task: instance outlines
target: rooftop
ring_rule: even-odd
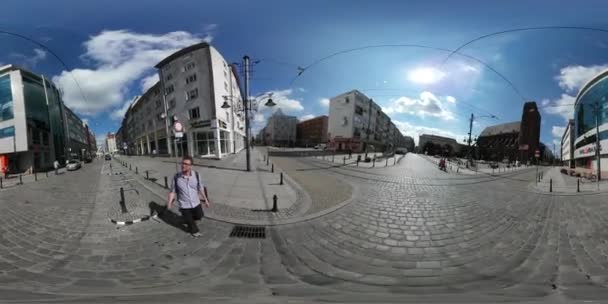
[[[177,58],[181,57],[183,55],[198,49],[207,48],[211,46],[206,42],[200,42],[202,43],[195,44],[181,49],[170,55],[164,59],[156,65],[154,66],[157,68],[162,68],[163,66]]]
[[[498,125],[490,126],[486,127],[481,133],[478,137],[489,136],[493,136],[497,135],[515,133],[519,133],[520,129],[521,121],[515,121],[517,122],[512,122]]]

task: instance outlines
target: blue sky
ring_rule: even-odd
[[[210,41],[230,62],[239,61],[245,53],[261,62],[254,67],[251,95],[272,90],[283,111],[301,117],[328,113],[323,100],[352,89],[359,89],[383,106],[404,133],[415,137],[423,132],[450,136],[462,141],[468,130],[468,118],[472,112],[477,116],[493,114],[499,119],[479,118],[472,133],[477,134],[487,125],[519,120],[524,101],[504,80],[478,62],[457,54],[440,67],[447,53],[439,50],[400,46],[371,48],[339,55],[313,65],[294,81],[297,66],[306,66],[327,55],[347,49],[368,46],[413,44],[437,48],[454,49],[475,37],[507,29],[540,26],[578,26],[608,29],[605,13],[608,5],[605,1],[586,1],[583,7],[573,1],[556,5],[554,1],[367,1],[114,1],[3,1],[3,10],[8,11],[0,21],[0,29],[26,35],[44,43],[65,61],[67,68],[51,55],[30,42],[6,35],[0,35],[0,63],[17,63],[54,79],[66,92],[66,103],[87,120],[100,140],[102,135],[119,127],[121,110],[154,79],[154,65],[159,58],[182,46],[202,40]],[[570,30],[539,30],[498,35],[478,41],[460,51],[483,61],[512,82],[525,100],[535,100],[542,108],[542,141],[550,146],[561,133],[566,118],[571,116],[572,107],[555,105],[572,103],[579,87],[596,73],[608,67],[608,33]],[[259,128],[270,113],[264,109],[255,118],[254,129]],[[82,99],[72,78],[78,79],[87,99]]]

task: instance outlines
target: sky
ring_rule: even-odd
[[[473,136],[478,135],[485,126],[521,120],[524,101],[536,101],[541,110],[541,141],[551,147],[555,142],[557,151],[567,118],[572,118],[575,97],[580,87],[596,74],[608,67],[608,32],[570,29],[545,29],[518,31],[490,36],[470,43],[445,60],[450,52],[479,37],[506,30],[550,26],[595,28],[608,30],[605,14],[608,4],[604,1],[586,1],[584,7],[574,1],[500,1],[239,1],[161,0],[147,1],[19,1],[3,0],[3,9],[9,12],[0,21],[0,30],[28,37],[46,47],[13,35],[0,34],[0,63],[21,65],[54,81],[64,92],[64,102],[87,122],[101,143],[106,133],[116,131],[130,102],[158,79],[154,65],[178,49],[202,41],[209,42],[222,53],[228,62],[240,62],[245,54],[260,62],[252,68],[251,95],[272,91],[278,106],[272,109],[261,107],[252,119],[254,131],[262,127],[269,115],[280,107],[283,112],[305,119],[328,113],[328,99],[356,88],[381,105],[401,131],[418,142],[418,136],[425,133],[452,137],[462,143],[468,132],[470,115],[474,113]],[[298,78],[298,67],[306,68]]]

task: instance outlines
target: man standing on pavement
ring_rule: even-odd
[[[58,160],[55,160],[54,163],[55,174],[58,175],[59,164]]]
[[[210,207],[209,201],[204,190],[204,186],[198,173],[192,170],[193,159],[189,156],[184,156],[181,165],[182,170],[174,176],[169,195],[167,207],[171,208],[175,199],[177,198],[180,212],[187,226],[188,232],[195,237],[200,237],[201,235],[197,226],[194,220],[201,220],[204,214],[202,209],[201,202],[204,203],[206,208]]]

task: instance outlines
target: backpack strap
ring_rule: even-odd
[[[197,191],[200,192],[201,188],[199,174],[196,170],[195,172],[197,183]]]
[[[176,173],[174,176],[174,187],[177,199],[179,200],[179,196],[178,183],[178,179],[179,173]]]

